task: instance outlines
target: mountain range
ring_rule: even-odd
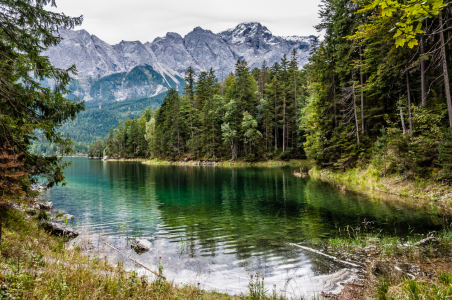
[[[56,67],[67,68],[73,64],[77,66],[78,73],[70,87],[75,96],[87,101],[96,100],[103,102],[144,99],[153,97],[166,91],[171,87],[182,89],[184,83],[183,74],[188,67],[192,65],[196,72],[207,71],[212,67],[219,79],[234,70],[235,63],[239,59],[245,59],[251,68],[260,67],[264,61],[270,66],[281,59],[284,54],[290,55],[293,49],[297,49],[300,67],[307,62],[314,37],[289,36],[285,37],[274,36],[266,27],[257,22],[240,23],[235,27],[225,31],[217,33],[197,27],[183,37],[177,33],[169,32],[163,37],[154,38],[153,42],[123,41],[115,45],[110,45],[94,35],[90,35],[86,30],[60,30],[60,35],[63,39],[60,44],[49,49],[44,53]]]

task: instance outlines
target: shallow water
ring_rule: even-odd
[[[290,297],[336,290],[341,287],[328,280],[328,275],[345,280],[357,277],[342,267],[315,255],[279,242],[280,240],[309,246],[339,235],[339,227],[342,231],[348,226],[364,228],[364,222],[371,222],[375,230],[398,235],[425,233],[442,228],[441,219],[428,211],[409,208],[403,205],[374,200],[356,194],[344,193],[324,182],[294,177],[290,167],[280,168],[252,167],[240,168],[202,166],[163,166],[145,165],[138,162],[108,162],[83,158],[70,158],[74,163],[66,169],[67,186],[53,188],[46,194],[46,198],[53,201],[56,209],[77,216],[72,225],[83,230],[97,250],[113,259],[123,259],[121,255],[102,245],[104,241],[109,242],[153,269],[157,269],[157,261],[161,257],[165,275],[176,282],[200,284],[202,288],[213,289],[233,294],[247,291],[250,275],[257,273],[265,277],[265,283],[270,293],[274,284],[278,293],[284,293]],[[127,237],[141,237],[149,239],[155,245],[151,251],[140,255],[135,254],[127,244]],[[125,265],[133,268],[133,263],[124,258]]]

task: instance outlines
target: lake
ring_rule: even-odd
[[[423,234],[443,228],[441,218],[428,210],[410,208],[403,204],[376,200],[352,193],[343,192],[331,185],[318,180],[299,178],[292,175],[293,167],[231,167],[146,165],[139,162],[124,162],[93,160],[85,158],[66,158],[74,163],[66,169],[67,185],[53,188],[46,193],[45,198],[54,202],[55,209],[76,216],[71,225],[84,231],[83,240],[90,243],[92,255],[101,257],[105,255],[113,262],[122,261],[128,269],[135,268],[134,263],[104,245],[108,242],[156,271],[160,256],[164,275],[175,282],[197,284],[206,289],[213,289],[231,294],[246,292],[251,274],[259,273],[259,277],[263,276],[266,288],[271,292],[273,288],[289,297],[341,289],[334,279],[351,280],[359,275],[319,256],[280,242],[284,241],[312,247],[340,234],[347,226],[364,230],[364,224],[368,224],[376,230],[391,235]],[[153,243],[152,251],[138,255],[128,246],[128,238],[144,237]],[[137,273],[148,274],[144,270],[137,267]]]

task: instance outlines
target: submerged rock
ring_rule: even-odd
[[[67,227],[62,224],[57,223],[53,222],[43,222],[41,226],[43,227],[45,231],[49,232],[55,235],[65,236],[69,238],[74,238],[81,234],[76,230],[70,227]]]
[[[143,239],[135,239],[131,244],[132,249],[133,249],[139,254],[146,252],[151,250],[152,246],[152,243],[147,240]]]
[[[52,210],[54,207],[52,202],[50,201],[45,202],[39,203],[39,208],[45,210]]]

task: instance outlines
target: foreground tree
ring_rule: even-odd
[[[0,7],[0,145],[10,145],[11,155],[23,154],[24,159],[23,164],[20,168],[22,172],[27,172],[31,183],[35,182],[38,176],[46,177],[48,186],[52,186],[64,180],[62,169],[68,164],[56,156],[46,157],[29,153],[32,143],[40,136],[44,136],[47,141],[58,145],[60,154],[67,155],[72,151],[70,138],[57,130],[66,120],[74,119],[78,112],[84,109],[84,104],[77,100],[70,100],[65,97],[70,91],[65,88],[71,82],[70,73],[76,73],[75,66],[65,69],[54,68],[47,57],[40,54],[47,48],[58,44],[61,40],[58,33],[59,28],[71,29],[82,23],[82,16],[75,18],[45,10],[46,5],[56,6],[55,0],[17,0],[13,1],[1,0]],[[6,190],[6,186],[0,185],[0,195]]]
[[[9,143],[0,144],[0,186],[1,190],[0,199],[0,246],[2,239],[2,217],[4,205],[10,200],[16,197],[24,195],[23,186],[27,184],[26,177],[27,173],[21,170],[24,165],[24,161],[22,153],[16,153]]]

